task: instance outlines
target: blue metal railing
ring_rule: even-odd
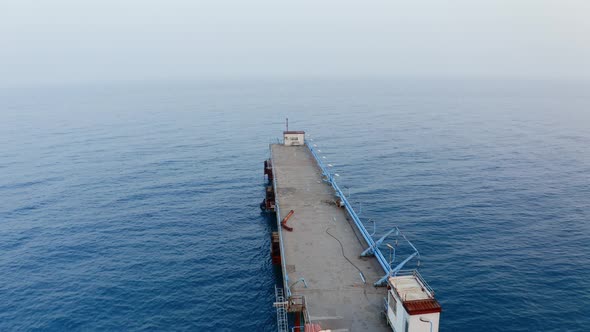
[[[411,276],[415,277],[419,281],[430,296],[434,297],[435,293],[433,289],[431,287],[425,280],[419,272],[418,270],[414,269],[410,270],[403,270],[399,271],[397,275],[400,276]]]
[[[331,185],[342,202],[348,213],[353,220],[357,228],[365,240],[369,247],[363,254],[367,253],[374,255],[385,273],[383,277],[375,283],[375,286],[383,285],[386,281],[388,276],[395,275],[406,263],[419,254],[418,250],[415,247],[396,227],[389,232],[377,241],[372,238],[372,234],[368,232],[344,194],[336,183],[333,176],[325,166],[321,159],[316,152],[312,145],[307,140],[306,145],[309,149],[321,170],[323,175]],[[390,268],[392,262],[388,262],[379,248],[379,246],[387,236],[395,231],[397,236],[401,234],[414,250],[414,253],[408,257],[394,268]]]
[[[279,235],[280,242],[281,262],[282,273],[283,275],[284,288],[286,291],[286,298],[289,298],[291,295],[291,290],[290,292],[288,273],[287,275],[284,253],[282,228],[280,224],[281,218],[280,209],[278,199],[275,199],[275,210],[276,214],[278,231]],[[278,196],[276,180],[277,178],[274,172],[274,165],[272,170],[273,174],[273,188],[275,195],[275,197]],[[269,146],[271,157],[272,155],[272,145]]]

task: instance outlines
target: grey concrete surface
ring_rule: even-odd
[[[291,209],[295,211],[287,224],[294,228],[293,233],[283,230],[284,252],[282,257],[285,261],[292,294],[305,296],[311,320],[319,324],[325,329],[348,331],[390,331],[382,314],[386,288],[376,288],[372,285],[384,274],[375,258],[360,258],[360,253],[367,247],[345,210],[335,205],[335,195],[332,187],[321,180],[321,171],[308,148],[304,146],[286,146],[275,144],[270,146],[277,187],[276,200],[279,202],[282,220]],[[307,283],[307,289],[302,282],[294,283],[302,277]],[[359,269],[366,279],[366,285],[361,278]]]

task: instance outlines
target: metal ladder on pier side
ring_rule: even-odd
[[[288,304],[284,297],[284,293],[282,288],[277,288],[275,284],[275,301],[274,306],[276,307],[277,315],[277,327],[279,332],[288,332],[287,304]]]

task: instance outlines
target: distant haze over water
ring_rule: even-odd
[[[344,77],[410,77],[544,79],[590,79],[590,19],[590,2],[583,0],[496,0],[412,1],[356,0],[290,1],[258,0],[245,1],[229,0],[210,1],[170,0],[165,2],[149,0],[113,0],[91,1],[58,0],[48,1],[19,0],[0,2],[0,86],[141,80],[200,79]]]

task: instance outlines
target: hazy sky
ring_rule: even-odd
[[[590,0],[412,0],[408,1],[334,0],[220,0],[210,1],[188,0],[50,0],[0,0],[0,85],[103,80],[231,78],[250,77],[357,77],[377,76],[396,77],[443,77],[590,78]]]

